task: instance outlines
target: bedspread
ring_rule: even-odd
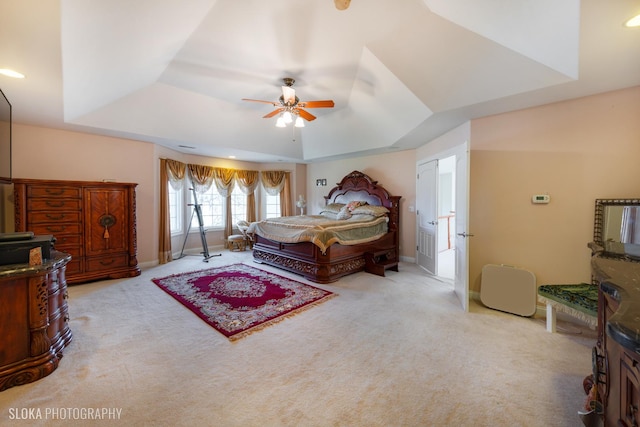
[[[346,245],[352,245],[374,241],[386,234],[388,230],[388,220],[387,216],[377,217],[366,215],[358,215],[346,220],[333,220],[321,215],[303,215],[273,218],[251,224],[249,231],[271,240],[286,243],[313,242],[324,254],[329,246],[335,243]]]

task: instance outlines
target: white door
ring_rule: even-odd
[[[437,224],[438,213],[437,204],[438,174],[438,160],[433,160],[418,166],[417,188],[417,216],[418,232],[417,241],[418,265],[432,274],[437,275],[437,233],[438,229]]]
[[[455,243],[455,266],[454,291],[461,303],[464,310],[469,311],[468,254],[469,237],[473,235],[469,233],[468,210],[469,199],[468,192],[469,172],[468,149],[468,142],[456,149],[456,183],[455,196],[456,200],[455,227],[456,232]]]

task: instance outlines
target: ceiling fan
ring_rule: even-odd
[[[317,118],[303,108],[330,108],[334,107],[334,100],[306,101],[302,101],[295,95],[295,91],[292,86],[296,81],[292,78],[283,78],[284,86],[282,86],[282,94],[277,102],[271,101],[259,100],[243,98],[242,100],[245,101],[272,104],[276,109],[262,118],[270,118],[280,114],[276,124],[277,127],[286,127],[286,124],[295,121],[295,127],[304,127],[303,119],[311,121]]]

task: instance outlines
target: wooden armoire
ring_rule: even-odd
[[[54,245],[56,250],[70,254],[72,258],[66,270],[68,284],[75,284],[99,279],[133,277],[140,274],[137,258],[136,213],[136,196],[135,191],[137,184],[93,181],[78,181],[14,179],[15,223],[15,231],[31,231],[38,235],[53,235],[56,240]]]

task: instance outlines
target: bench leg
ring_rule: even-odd
[[[554,307],[550,304],[548,302],[546,305],[546,328],[548,332],[555,333],[556,331],[556,311]]]

